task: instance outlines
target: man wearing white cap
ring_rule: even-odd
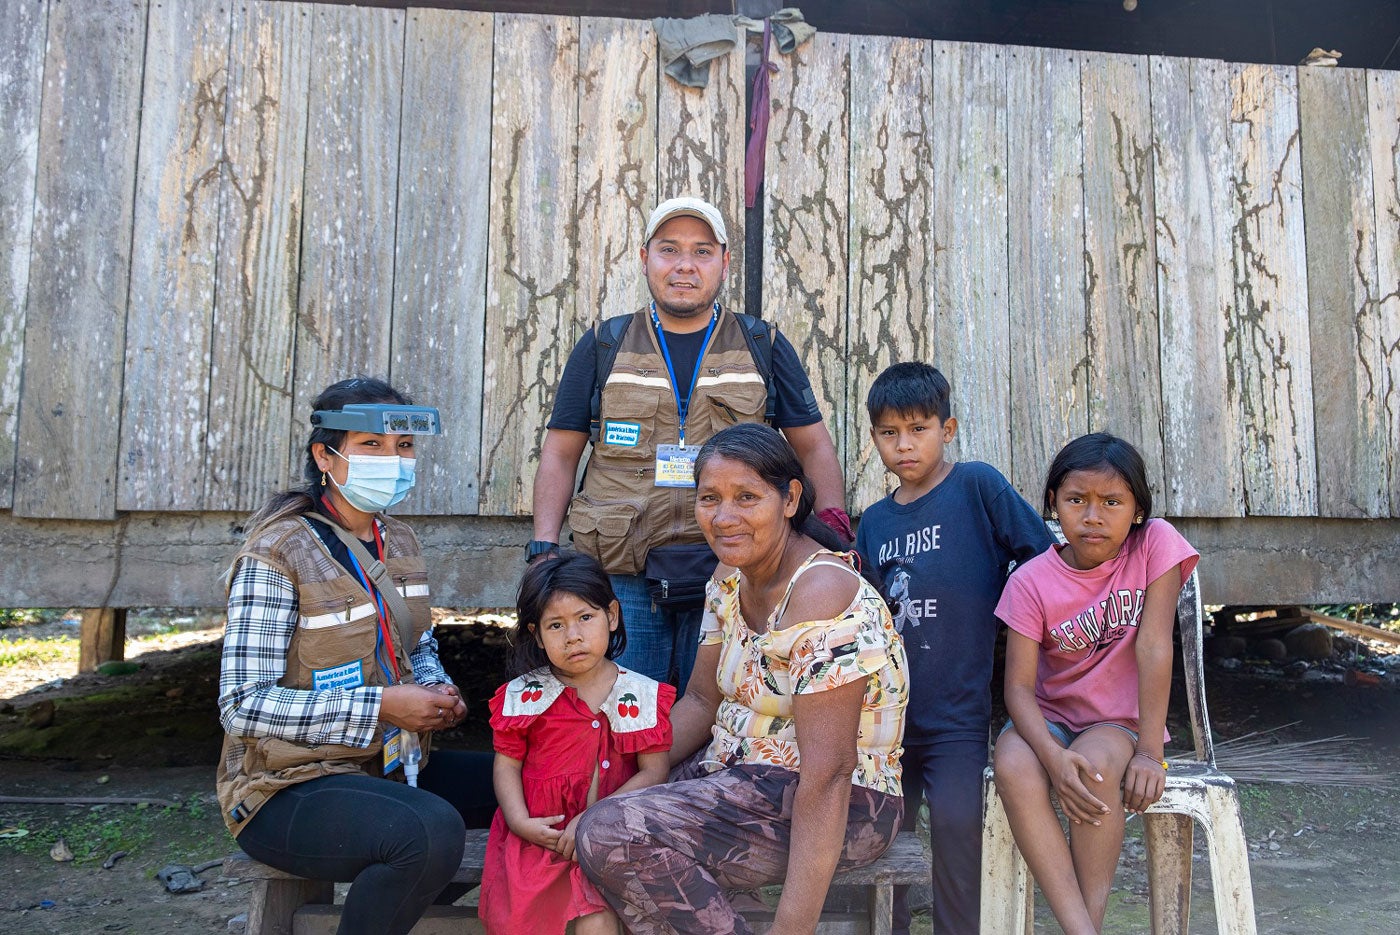
[[[726,425],[766,420],[781,430],[799,457],[816,492],[816,514],[849,542],[851,529],[843,509],[844,482],[833,443],[797,354],[785,337],[761,321],[729,311],[716,300],[729,270],[728,238],[720,211],[704,200],[686,196],[661,203],[650,215],[640,256],[653,302],[635,313],[602,320],[575,345],[561,377],[533,489],[534,539],[526,548],[529,560],[556,551],[566,512],[576,548],[599,559],[611,576],[626,626],[627,648],[617,661],[625,667],[682,688],[696,656],[704,585],[716,563],[694,519],[693,461],[702,443]],[[579,492],[571,498],[578,464],[591,441],[592,455]]]

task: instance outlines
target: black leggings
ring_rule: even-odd
[[[310,879],[351,881],[337,932],[341,935],[407,934],[459,868],[464,844],[464,827],[487,827],[496,805],[491,788],[492,754],[454,751],[434,751],[416,789],[401,783],[361,774],[333,775],[312,780],[278,791],[258,812],[238,836],[238,843],[251,857],[269,865]]]

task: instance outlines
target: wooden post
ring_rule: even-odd
[[[91,672],[104,661],[123,660],[127,610],[123,608],[89,608],[82,611],[80,635],[80,651],[79,672]]]

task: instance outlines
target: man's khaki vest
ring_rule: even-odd
[[[679,442],[679,411],[649,310],[637,311],[623,338],[601,393],[598,439],[593,448],[581,491],[571,502],[569,521],[576,549],[597,558],[613,574],[640,574],[648,551],[662,545],[705,541],[694,519],[695,488],[655,487],[656,446]],[[740,323],[728,310],[721,312],[709,344],[699,362],[685,425],[685,445],[697,448],[723,428],[743,422],[762,422],[768,395],[765,380],[754,361]]]
[[[286,652],[286,672],[277,684],[290,689],[313,690],[315,672],[358,663],[362,684],[375,687],[389,684],[375,658],[378,617],[372,600],[359,581],[326,551],[319,539],[300,517],[276,522],[246,544],[234,560],[234,571],[244,558],[254,558],[286,575],[297,589],[298,623]],[[236,836],[267,799],[282,788],[320,776],[356,772],[381,775],[382,736],[378,735],[368,748],[302,743],[271,737],[245,738],[225,735],[216,784],[223,818]],[[393,634],[400,676],[408,682],[413,678],[408,655],[432,622],[425,566],[416,537],[406,524],[382,515],[386,569],[410,609],[412,642],[405,643],[396,620]],[[421,736],[426,756],[428,735]]]

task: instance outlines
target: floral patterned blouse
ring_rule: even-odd
[[[902,795],[900,758],[908,693],[906,654],[885,603],[875,589],[863,579],[850,606],[834,619],[808,621],[773,629],[786,607],[794,582],[820,558],[856,574],[852,555],[819,550],[796,571],[764,634],[751,631],[740,613],[738,572],[709,588],[701,631],[701,645],[722,645],[716,678],[722,695],[705,760],[711,771],[743,763],[775,765],[798,771],[800,759],[792,710],[792,696],[829,690],[859,679],[866,681],[857,741],[858,762],[852,776],[853,784],[891,795]]]

